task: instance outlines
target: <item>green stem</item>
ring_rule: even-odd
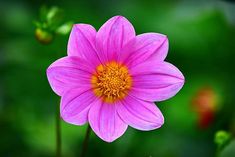
[[[61,126],[60,111],[60,105],[57,105],[56,108],[56,157],[62,157],[61,144]]]
[[[88,126],[86,132],[85,138],[84,139],[82,148],[81,152],[80,157],[85,157],[86,152],[88,145],[88,143],[90,135],[91,129],[89,125]]]

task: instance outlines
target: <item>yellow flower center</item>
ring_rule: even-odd
[[[96,67],[96,73],[92,75],[91,81],[93,89],[94,92],[96,96],[101,97],[104,101],[108,103],[112,103],[118,100],[122,99],[126,96],[129,89],[131,88],[132,84],[132,79],[128,71],[127,67],[123,65],[116,62],[108,62],[108,63],[104,65],[102,64]]]

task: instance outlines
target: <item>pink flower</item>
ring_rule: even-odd
[[[88,122],[95,133],[104,141],[111,142],[123,135],[128,126],[144,131],[156,129],[162,126],[164,122],[164,118],[161,112],[154,103],[154,101],[162,101],[170,98],[176,94],[182,87],[184,83],[184,77],[180,71],[173,65],[163,60],[167,57],[168,47],[168,40],[166,36],[158,33],[146,33],[136,36],[134,28],[128,20],[121,16],[115,16],[107,21],[97,32],[91,25],[85,24],[75,24],[72,29],[68,43],[68,56],[62,58],[51,64],[47,70],[47,76],[50,84],[55,93],[62,97],[60,110],[63,120],[74,125],[82,125]]]

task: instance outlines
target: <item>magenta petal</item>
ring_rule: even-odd
[[[69,89],[76,87],[84,87],[82,86],[90,87],[90,80],[93,70],[90,66],[86,64],[86,61],[77,57],[73,56],[70,56],[59,59],[50,65],[47,70],[47,76],[52,89],[57,94],[61,96],[63,95],[63,93]]]
[[[135,37],[135,31],[132,25],[125,17],[119,16],[115,16],[107,21],[99,30],[97,33],[97,47],[98,53],[102,61],[104,62],[116,59],[121,51],[122,47],[129,41]]]
[[[132,95],[143,100],[150,101],[160,101],[168,99],[174,96],[182,87],[184,83],[184,77],[182,73],[173,65],[169,63],[165,62],[147,62],[140,64],[131,69],[131,73],[133,78],[133,87],[130,93]]]
[[[91,90],[89,90],[85,88],[78,88],[74,89],[71,89],[68,91],[62,96],[60,110],[62,119],[67,122],[73,124],[78,125],[82,125],[88,121],[88,112],[90,108],[91,103],[93,103],[94,102],[96,98]]]
[[[71,56],[77,56],[81,58],[83,58],[87,60],[91,63],[96,65],[100,64],[97,53],[95,48],[96,32],[95,28],[90,25],[86,24],[75,24],[73,27],[71,32],[70,35],[68,43],[68,55]]]
[[[152,130],[158,128],[162,126],[164,122],[164,118],[161,112],[154,103],[150,102],[143,101],[141,100],[137,100],[137,99],[130,96],[128,96],[122,101],[118,103],[117,109],[118,113],[125,123],[126,123],[132,127],[141,130]]]
[[[97,100],[97,101],[93,103],[90,109],[88,117],[91,127],[96,134],[98,136],[102,139],[107,142],[111,142],[123,135],[127,128],[127,124],[124,123],[117,113],[115,104],[108,104],[104,103],[99,100]]]
[[[163,35],[164,34],[152,33],[145,33],[140,35],[139,35],[134,39],[127,44],[126,45],[123,49],[123,53],[120,54],[123,56],[119,59],[127,65],[130,66],[138,65],[137,64],[147,60],[148,59],[156,61],[162,61],[166,58],[168,51],[168,41],[167,36]]]

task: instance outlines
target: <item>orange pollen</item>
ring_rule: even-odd
[[[100,64],[96,69],[96,73],[93,74],[91,80],[93,90],[96,96],[101,97],[104,101],[108,103],[112,103],[118,100],[120,100],[124,98],[127,94],[132,85],[132,79],[128,71],[128,68],[125,66],[116,62],[108,62],[108,63],[104,65]]]

